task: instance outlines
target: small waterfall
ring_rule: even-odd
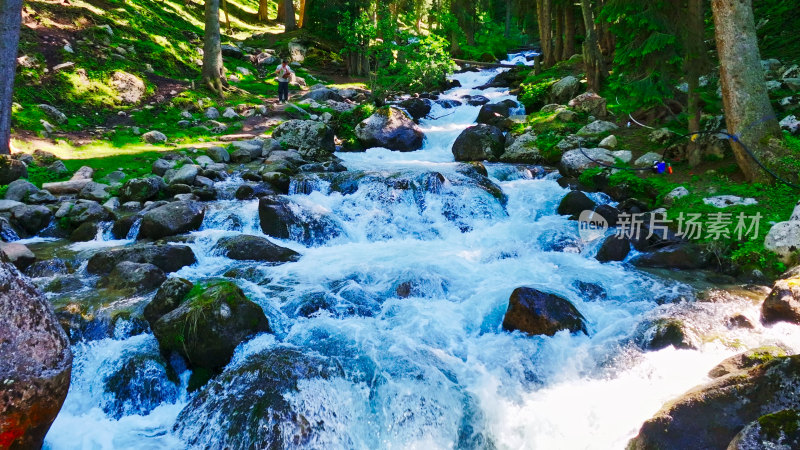
[[[130,228],[126,236],[127,241],[128,240],[136,240],[137,237],[139,233],[141,225],[141,218],[137,218],[133,223]]]

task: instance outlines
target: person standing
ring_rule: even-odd
[[[275,72],[277,76],[276,79],[278,82],[278,98],[279,102],[284,104],[288,101],[289,91],[288,87],[292,76],[294,73],[287,63],[288,62],[284,59],[276,69]]]

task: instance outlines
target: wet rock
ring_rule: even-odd
[[[672,346],[677,349],[696,349],[698,339],[682,320],[673,318],[661,318],[643,323],[639,328],[637,342],[645,350],[657,351]]]
[[[237,200],[251,200],[265,196],[277,194],[270,183],[261,183],[256,185],[251,185],[245,184],[240,186],[234,195]]]
[[[164,237],[173,236],[197,230],[202,223],[205,215],[205,207],[200,203],[188,201],[170,203],[151,210],[145,213],[142,218],[138,239],[159,239]]]
[[[262,231],[267,235],[275,238],[296,240],[307,245],[316,244],[326,240],[336,238],[341,234],[341,230],[329,219],[315,216],[309,212],[296,212],[296,207],[284,198],[272,196],[261,197],[259,204],[259,218]]]
[[[774,413],[763,415],[743,428],[728,445],[727,450],[751,450],[774,449],[786,450],[800,448],[800,413],[797,408],[782,410]]]
[[[606,237],[598,251],[596,258],[599,262],[622,261],[626,258],[630,251],[630,240],[624,237],[621,238],[612,234],[611,236]]]
[[[115,219],[114,214],[97,202],[90,200],[79,200],[73,203],[63,204],[56,213],[56,218],[61,219],[63,218],[67,220],[69,226],[76,227],[83,223],[90,222],[96,223],[113,220]]]
[[[146,350],[136,352],[132,355],[125,355],[126,358],[122,365],[104,378],[103,383],[106,394],[103,399],[102,408],[107,415],[115,419],[130,415],[146,415],[162,404],[173,404],[177,401],[179,393],[177,376],[158,353],[150,352]]]
[[[116,265],[112,271],[98,282],[97,287],[125,291],[129,291],[133,293],[141,293],[151,291],[160,286],[166,279],[164,272],[155,265],[147,263],[136,263],[124,261]]]
[[[51,212],[47,207],[30,205],[15,206],[11,211],[11,222],[16,229],[21,230],[33,236],[37,234],[48,226],[53,216]]]
[[[509,331],[517,330],[530,335],[546,335],[551,336],[562,330],[568,330],[572,332],[583,332],[588,334],[585,324],[585,320],[578,310],[567,300],[553,294],[543,292],[527,287],[521,287],[514,290],[509,300],[509,306],[504,318],[502,326],[504,330]]]
[[[245,362],[229,369],[207,385],[178,416],[176,427],[177,433],[189,446],[231,448],[268,448],[275,443],[290,442],[297,446],[312,446],[318,434],[332,432],[324,421],[316,422],[312,425],[300,410],[289,399],[292,394],[297,392],[302,382],[319,379],[323,380],[345,376],[340,366],[331,359],[306,352],[284,344],[249,356]]]
[[[800,324],[800,277],[790,277],[782,279],[776,281],[770,293],[762,304],[761,313],[762,320],[766,323],[774,323],[780,321],[784,321],[797,324]]]
[[[246,260],[270,262],[277,262],[275,263],[296,261],[300,258],[300,254],[290,249],[279,246],[265,238],[257,236],[245,235],[234,236],[221,238],[216,245],[217,250],[224,256],[236,260]]]
[[[35,262],[26,268],[24,272],[26,276],[33,278],[52,277],[59,275],[64,275],[69,273],[69,270],[64,260],[57,258],[41,261]]]
[[[190,247],[184,245],[156,244],[148,243],[99,251],[88,260],[87,271],[91,274],[107,274],[119,263],[125,261],[137,263],[147,263],[155,265],[166,273],[175,272],[183,267],[191,265],[197,262],[196,258]]]
[[[5,256],[6,260],[22,271],[35,262],[36,256],[28,247],[23,244],[12,242],[0,242],[0,252]]]
[[[84,222],[71,232],[69,236],[70,241],[75,242],[86,242],[91,241],[97,236],[99,229],[98,224],[91,222]]]
[[[156,199],[161,191],[167,186],[162,177],[152,176],[150,177],[134,179],[128,181],[122,185],[119,191],[120,201],[124,203],[132,201],[143,202]]]
[[[381,147],[401,152],[418,150],[423,145],[424,134],[417,124],[400,109],[393,107],[383,107],[355,127],[355,134],[364,148]]]
[[[28,175],[26,164],[19,160],[10,158],[6,155],[0,155],[0,185],[3,185],[11,183],[21,178],[26,178]]]
[[[49,303],[27,278],[21,276],[13,266],[0,255],[0,362],[0,381],[0,431],[0,445],[6,448],[41,448],[46,434],[59,411],[69,388],[72,363],[72,356],[67,336],[57,320]]]
[[[707,384],[695,388],[667,404],[641,427],[638,435],[629,443],[628,448],[633,450],[658,448],[705,449],[727,448],[739,431],[748,424],[757,420],[762,416],[798,406],[796,396],[787,394],[800,389],[800,355],[778,358],[730,376],[720,377]]]
[[[491,101],[486,97],[481,95],[474,95],[472,96],[468,95],[463,96],[469,106],[481,106],[486,104]]]
[[[271,332],[269,323],[261,307],[249,300],[238,286],[228,281],[215,281],[208,284],[195,286],[184,301],[150,325],[163,351],[168,352],[174,351],[184,357],[192,366],[212,370],[221,369],[229,362],[237,345],[253,334],[261,332]],[[191,323],[192,327],[187,327],[185,323]]]
[[[431,109],[430,101],[420,98],[410,98],[400,103],[400,106],[404,108],[414,120],[418,120],[425,117],[430,113]]]
[[[232,152],[230,157],[232,162],[236,164],[246,164],[252,161],[252,156],[250,151],[246,149],[237,149]]]
[[[154,297],[145,307],[143,313],[146,320],[150,323],[154,323],[164,315],[178,307],[181,302],[185,299],[194,286],[190,281],[183,278],[173,277],[168,279],[159,287],[158,291]]]
[[[334,134],[331,128],[322,122],[310,120],[290,120],[283,123],[276,128],[271,137],[283,145],[298,150],[303,159],[319,160],[328,158],[335,150]]]
[[[569,215],[571,220],[577,220],[583,211],[593,211],[597,205],[597,204],[584,193],[580,191],[570,191],[562,199],[558,207],[557,212],[560,215]]]
[[[708,268],[709,256],[708,252],[701,248],[691,243],[681,243],[670,245],[636,256],[631,259],[632,264],[639,267],[664,268],[687,270]]]
[[[775,346],[765,346],[748,350],[742,353],[727,358],[709,371],[709,377],[716,378],[723,376],[756,366],[767,362],[775,358],[787,356],[787,352],[782,348]]]
[[[498,103],[491,103],[483,105],[479,112],[477,120],[478,124],[485,124],[497,127],[505,131],[510,130],[514,123],[508,118],[511,114],[511,109],[518,107],[517,103],[512,100],[505,100]]]
[[[467,128],[461,133],[453,144],[452,151],[456,161],[475,161],[494,160],[504,153],[504,149],[505,137],[500,129],[491,125],[479,124]]]

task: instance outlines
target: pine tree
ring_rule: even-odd
[[[205,20],[204,49],[202,73],[203,84],[207,86],[210,90],[222,96],[224,87],[228,84],[225,79],[225,69],[223,62],[221,50],[220,19],[219,12],[220,0],[206,0],[205,7]]]
[[[10,132],[12,109],[12,97],[16,66],[17,49],[21,23],[22,0],[0,0],[0,154],[10,154]]]

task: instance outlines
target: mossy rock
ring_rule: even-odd
[[[715,378],[737,372],[770,361],[775,358],[788,356],[786,350],[780,347],[774,346],[762,346],[733,356],[726,359],[709,371],[709,377]]]
[[[209,283],[196,284],[176,308],[160,317],[152,326],[154,334],[164,352],[176,352],[185,358],[191,366],[214,370],[221,369],[229,362],[237,345],[255,333],[271,331],[269,323],[261,307],[249,300],[237,285],[229,281],[216,280]]]

